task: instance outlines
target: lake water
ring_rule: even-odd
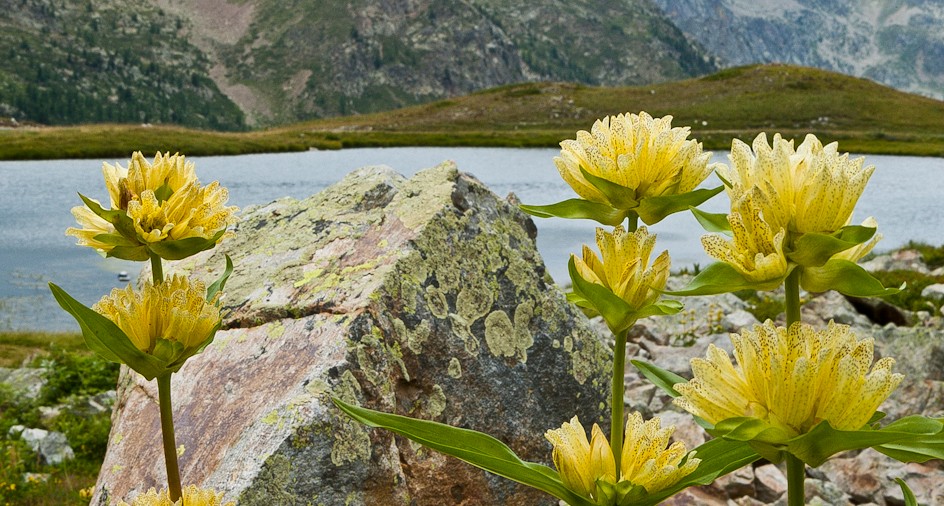
[[[107,202],[99,160],[59,160],[49,161],[0,162],[0,329],[35,330],[78,330],[76,323],[57,306],[46,285],[53,280],[84,303],[91,304],[119,284],[116,273],[124,270],[136,275],[142,264],[99,257],[92,249],[74,246],[74,238],[63,235],[66,228],[75,224],[69,210],[80,202],[76,192]],[[574,196],[558,175],[552,160],[558,149],[458,148],[372,148],[226,157],[191,157],[204,184],[217,179],[230,190],[230,204],[244,208],[286,196],[304,198],[335,182],[353,169],[370,165],[387,165],[408,176],[446,160],[455,160],[460,170],[473,174],[502,197],[513,191],[526,204],[548,204]],[[869,215],[875,216],[885,237],[878,249],[892,249],[912,239],[938,244],[944,242],[944,207],[941,195],[944,188],[944,159],[888,156],[866,156],[866,163],[877,167],[853,217],[856,224]],[[569,253],[579,252],[581,243],[593,244],[594,222],[557,219],[535,219],[538,229],[538,247],[554,279],[567,282],[566,265]],[[669,249],[675,267],[709,263],[698,242],[703,232],[688,212],[672,216],[652,228],[659,236],[658,249]],[[713,212],[727,211],[727,198],[722,194],[706,204],[703,209]],[[719,184],[713,175],[709,180],[711,186]],[[726,156],[716,155],[716,161],[726,161]],[[127,160],[108,160],[125,165]]]

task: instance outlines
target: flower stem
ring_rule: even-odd
[[[805,464],[796,457],[791,454],[786,454],[786,462],[788,486],[788,506],[803,506],[805,503],[805,492],[804,488],[805,472]]]
[[[616,471],[618,480],[621,467],[621,459],[623,440],[623,426],[625,362],[627,331],[614,333],[615,340],[612,381],[610,444],[615,459]]]
[[[805,463],[793,455],[788,453],[786,457],[788,488],[787,492],[788,498],[788,506],[803,506],[805,502],[805,490],[804,486],[805,476]],[[799,294],[799,278],[800,270],[796,267],[787,277],[784,284],[785,294],[785,304],[787,328],[801,320],[801,306]]]
[[[161,260],[161,257],[157,255],[152,253],[150,256],[151,267],[152,269],[152,278],[154,286],[161,284],[164,278]]]
[[[785,294],[786,324],[788,328],[794,323],[800,322],[800,313],[799,280],[800,271],[796,267],[787,277],[784,284]]]
[[[159,400],[160,415],[164,454],[167,473],[169,494],[172,502],[176,502],[182,496],[182,492],[174,432],[171,397],[171,373],[157,377]]]

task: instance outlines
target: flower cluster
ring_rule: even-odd
[[[662,428],[660,420],[656,418],[644,421],[640,413],[630,413],[626,424],[620,468],[618,474],[613,452],[604,434],[597,424],[593,425],[590,440],[576,416],[563,424],[561,428],[547,431],[545,436],[553,445],[553,460],[565,485],[582,496],[592,499],[598,504],[612,504],[614,487],[621,482],[644,488],[650,494],[667,488],[693,472],[701,461],[694,457],[694,452],[687,452],[684,443],[677,441],[668,445],[675,426]]]
[[[732,365],[728,353],[710,344],[706,358],[692,359],[693,380],[673,387],[682,395],[675,400],[676,405],[714,424],[729,418],[740,417],[757,418],[780,430],[788,437],[806,433],[822,421],[828,421],[832,427],[841,430],[858,430],[867,423],[880,405],[902,381],[903,375],[891,372],[895,360],[886,356],[873,364],[873,339],[858,340],[848,326],[831,323],[820,332],[808,325],[796,323],[787,328],[776,326],[769,320],[763,324],[731,336],[737,367]]]
[[[172,501],[167,490],[163,490],[159,493],[153,488],[149,489],[146,493],[138,495],[130,504],[123,501],[118,502],[118,506],[235,506],[235,502],[231,501],[223,503],[223,494],[220,494],[211,489],[200,489],[193,485],[184,488],[182,498],[176,501]]]

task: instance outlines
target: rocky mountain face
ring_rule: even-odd
[[[713,64],[658,12],[650,0],[505,1],[489,0],[442,2],[427,0],[336,0],[302,1],[251,0],[239,3],[222,0],[160,0],[161,7],[188,20],[187,37],[216,62],[211,74],[216,83],[257,123],[295,121],[315,117],[363,113],[409,105],[511,83],[540,80],[561,80],[604,85],[652,83],[703,74],[714,69]]]
[[[66,124],[82,122],[118,122],[171,123],[211,129],[238,129],[244,127],[244,114],[217,86],[208,76],[209,59],[177,33],[184,27],[182,20],[169,15],[145,0],[74,1],[68,0],[0,0],[0,116],[46,124]]]
[[[941,98],[944,93],[944,4],[936,0],[654,0],[672,22],[723,62],[724,66],[772,62],[790,63],[822,68],[871,79],[896,88]]]

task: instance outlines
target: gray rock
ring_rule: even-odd
[[[929,285],[924,288],[921,293],[921,297],[931,299],[944,300],[944,284],[937,283]]]
[[[236,269],[226,287],[224,328],[205,351],[188,362],[174,378],[173,391],[178,445],[187,448],[180,460],[183,483],[215,488],[243,506],[266,504],[368,504],[557,505],[553,498],[421,447],[383,430],[372,430],[345,417],[330,401],[331,396],[375,409],[487,432],[506,443],[526,460],[549,463],[551,451],[542,434],[577,414],[587,427],[607,416],[610,354],[580,314],[551,283],[534,245],[534,223],[514,206],[499,199],[473,177],[459,174],[451,163],[405,178],[381,167],[358,170],[334,186],[301,202],[285,198],[250,212],[238,224],[237,237],[213,251],[167,266],[164,270],[213,280],[224,266],[223,252],[232,256]],[[157,418],[156,385],[124,370],[121,376],[110,444],[92,503],[128,497],[165,482]]]
[[[743,329],[749,329],[756,325],[762,323],[751,313],[742,309],[738,309],[725,315],[721,322],[722,327],[729,332],[738,332]]]
[[[788,483],[785,474],[776,466],[772,464],[766,464],[758,467],[754,470],[755,479],[756,498],[764,503],[771,503],[776,501],[786,494]]]
[[[21,395],[28,399],[36,399],[46,381],[44,377],[44,370],[41,368],[6,368],[0,367],[0,383],[5,383],[9,385],[16,394]]]
[[[913,250],[899,250],[886,254],[877,256],[869,261],[859,263],[865,270],[871,271],[910,270],[925,274],[929,274],[930,272],[920,252]]]
[[[43,429],[29,428],[25,428],[19,431],[19,437],[35,452],[39,455],[43,462],[50,465],[57,465],[67,460],[74,459],[74,451],[69,445],[66,437],[63,433],[57,432],[51,432]]]

